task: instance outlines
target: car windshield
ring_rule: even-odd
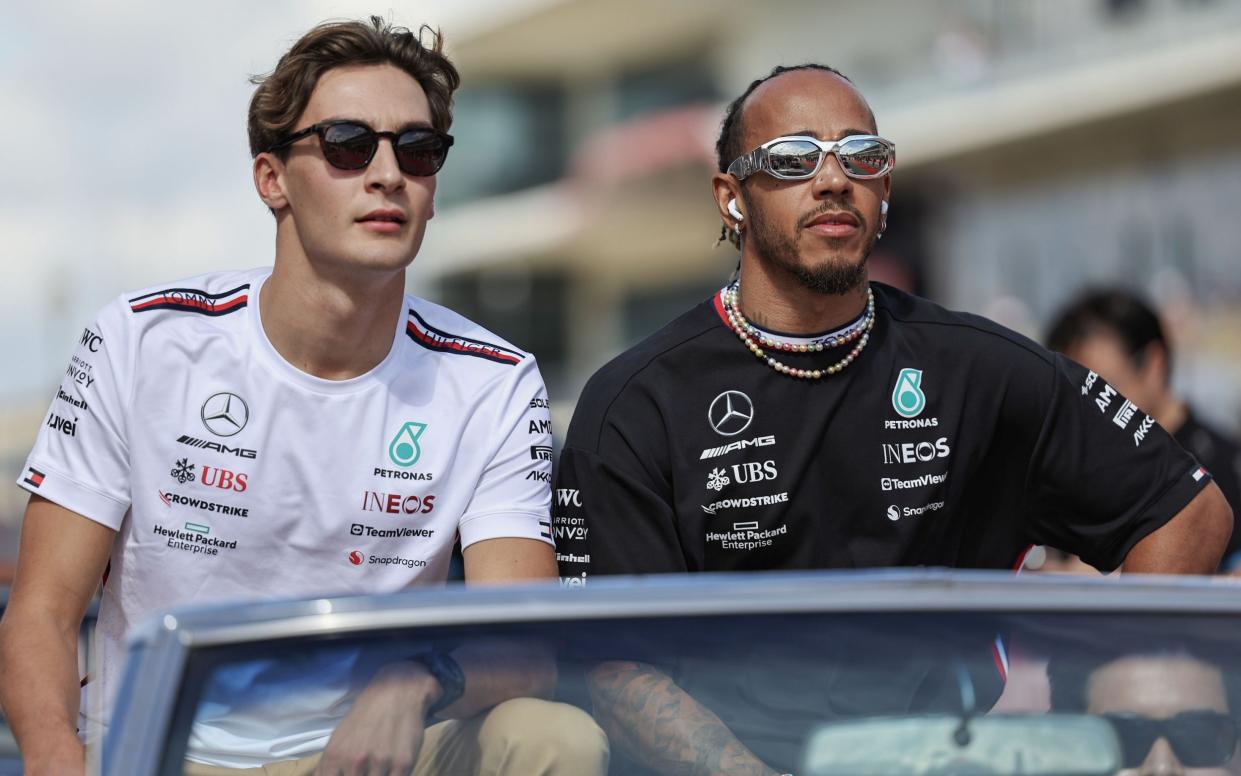
[[[780,774],[1103,774],[1171,758],[1194,773],[1241,773],[1236,720],[1241,707],[1241,628],[1236,617],[1199,614],[905,611],[760,613],[740,611],[733,614],[647,616],[377,629],[361,634],[298,636],[192,649],[178,693],[159,773],[182,774],[187,760],[240,766],[300,756],[321,749],[356,696],[385,667],[433,649],[448,652],[473,644],[493,644],[497,666],[533,647],[554,653],[558,672],[555,698],[592,716],[611,739],[611,775],[680,772],[649,767],[701,728],[705,708],[753,755]],[[703,757],[718,757],[722,739],[712,738]],[[694,703],[669,700],[667,692],[684,692]]]

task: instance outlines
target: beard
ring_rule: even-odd
[[[781,231],[754,202],[746,202],[751,223],[747,237],[752,243],[756,257],[766,265],[777,268],[789,274],[807,290],[826,295],[844,295],[862,287],[868,279],[868,259],[877,238],[876,231],[868,234],[858,257],[854,258],[845,253],[844,246],[849,238],[827,240],[830,252],[826,259],[812,265],[798,261],[800,253],[798,242],[800,227],[791,233]],[[843,209],[853,213],[864,230],[866,221],[853,208],[835,205],[832,209]],[[816,214],[812,214],[806,218],[813,218]]]

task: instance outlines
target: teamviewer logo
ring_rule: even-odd
[[[354,523],[352,524],[350,534],[357,536],[361,536],[364,531],[363,525]]]

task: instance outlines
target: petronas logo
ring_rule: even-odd
[[[913,418],[919,415],[925,407],[926,399],[920,387],[922,371],[914,368],[903,368],[898,377],[892,395],[892,404],[897,413],[905,418]]]
[[[421,453],[419,442],[419,438],[426,428],[426,424],[414,422],[406,422],[390,442],[388,452],[390,459],[396,466],[409,467],[417,462]]]

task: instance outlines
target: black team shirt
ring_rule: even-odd
[[[952,311],[875,282],[876,320],[867,345],[850,367],[816,382],[776,373],[747,350],[726,322],[718,293],[604,367],[586,385],[571,425],[556,477],[553,522],[561,574],[566,584],[580,584],[597,574],[911,566],[1009,569],[1018,565],[1029,544],[1047,544],[1073,552],[1102,570],[1115,569],[1138,541],[1168,521],[1206,485],[1211,477],[1154,422],[1094,373],[982,317]],[[824,368],[847,354],[848,345],[818,353],[773,355],[794,368]]]

